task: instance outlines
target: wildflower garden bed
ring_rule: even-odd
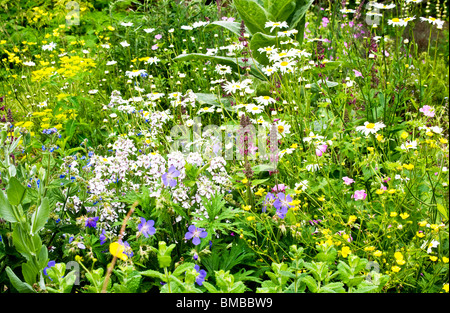
[[[449,274],[448,123],[448,1],[315,1],[311,0],[123,1],[8,1],[0,1],[0,130],[0,293],[350,293],[448,293]]]

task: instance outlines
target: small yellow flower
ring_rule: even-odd
[[[403,139],[406,139],[409,135],[407,132],[403,132],[401,135],[402,140]]]
[[[440,138],[439,141],[443,144],[447,144],[448,142],[448,140],[444,138]]]
[[[403,219],[407,219],[410,215],[406,212],[402,213],[401,212],[400,217]]]
[[[434,262],[438,260],[438,257],[436,256],[430,256],[430,260]]]
[[[295,149],[299,146],[295,143],[290,146],[292,149]]]
[[[243,206],[245,205],[242,206],[243,210],[248,211],[252,208],[250,207],[252,206],[248,205]]]
[[[366,247],[365,246],[364,251],[370,252],[375,250],[375,247],[373,246],[368,246],[370,247]]]
[[[110,253],[114,256],[115,256],[125,261],[129,258],[128,257],[125,253],[124,255],[125,246],[124,245],[119,243],[120,242],[114,242],[110,244],[109,249]]]
[[[449,263],[449,258],[445,257],[442,258],[443,263]]]
[[[114,31],[116,29],[112,26],[108,26],[107,29],[111,31]]]
[[[390,215],[390,217],[395,217],[399,214],[396,212],[391,212]]]
[[[408,170],[412,170],[414,167],[414,165],[412,164],[403,164],[403,168],[404,168]]]
[[[442,289],[447,293],[449,292],[449,283],[445,283],[447,284],[444,284]]]
[[[383,136],[379,134],[376,135],[376,140],[380,142],[383,140]]]
[[[423,227],[427,225],[427,221],[423,220],[425,221],[422,221],[418,223],[419,225],[419,226]]]
[[[343,246],[345,247],[342,247],[341,251],[341,255],[345,258],[350,254],[351,254],[351,251],[349,247],[347,246]]]
[[[242,181],[243,184],[247,184],[248,183],[248,179],[246,178],[245,177]]]
[[[380,195],[384,193],[384,189],[378,189],[374,192],[379,195]]]
[[[263,195],[265,191],[265,189],[263,188],[259,188],[257,192],[255,192],[255,195],[259,196],[263,196]]]
[[[367,150],[371,152],[375,151],[374,150],[374,148],[372,147],[367,147]]]
[[[357,220],[357,216],[353,215],[349,216],[349,218],[347,224],[351,224]]]
[[[84,261],[83,260],[83,259],[80,255],[76,255],[75,257],[75,261],[80,262]]]
[[[420,231],[416,232],[416,236],[420,238],[422,238],[426,235],[422,232],[418,232]]]
[[[396,266],[391,267],[391,270],[396,273],[397,272],[398,272],[402,269],[400,267],[395,265]]]
[[[396,189],[389,189],[387,192],[390,194],[394,194],[396,191]]]
[[[378,250],[377,250],[372,254],[376,257],[380,257],[382,255],[382,251]]]

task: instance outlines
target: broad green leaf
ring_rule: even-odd
[[[253,35],[259,32],[266,33],[268,32],[268,29],[265,29],[265,24],[269,19],[268,13],[260,4],[253,0],[234,0],[234,4],[237,11],[239,15],[244,22],[248,29],[251,35]]]
[[[211,284],[205,281],[204,283],[203,281],[203,286],[209,291],[207,292],[214,293],[219,293],[219,291]]]
[[[241,34],[241,24],[237,22],[223,21],[215,21],[213,22],[212,22],[206,26],[205,25],[205,29],[207,28],[211,28],[213,29],[219,27],[219,26],[229,30],[238,36],[242,35]],[[244,25],[245,29],[245,33],[249,33],[248,29]]]
[[[286,21],[291,14],[293,14],[294,11],[296,7],[296,2],[293,0],[278,0],[276,1],[271,1],[268,11],[271,15],[273,19],[273,21]]]
[[[313,293],[316,293],[318,291],[318,287],[316,282],[313,277],[312,277],[308,275],[304,277],[303,276],[302,280],[307,286],[309,290]]]
[[[31,231],[33,235],[37,233],[46,223],[50,213],[49,199],[46,197],[42,200],[41,204],[37,210],[33,213],[32,218],[32,222]]]
[[[166,280],[166,276],[163,274],[157,271],[153,270],[147,270],[139,273],[143,276],[144,276],[157,278],[165,282]]]
[[[252,51],[253,56],[260,64],[267,65],[269,64],[269,60],[265,53],[262,53],[257,50],[259,49],[277,45],[277,37],[275,36],[268,35],[261,33],[257,33],[252,36],[252,37],[250,41],[250,48]]]
[[[27,283],[32,286],[35,282],[36,284],[36,277],[38,273],[38,272],[31,262],[31,261],[26,262],[28,263],[22,263],[22,273],[24,277],[26,283]]]
[[[3,190],[0,190],[0,217],[11,223],[15,223],[19,222],[18,217],[15,216],[13,207],[10,204]]]
[[[187,270],[191,268],[194,268],[195,264],[193,263],[187,262],[180,265],[174,270],[172,274],[175,276],[179,276],[181,275]]]
[[[15,177],[11,177],[9,181],[9,186],[7,192],[8,199],[10,204],[13,205],[19,205],[22,201],[25,196],[26,190],[26,189]]]
[[[300,23],[301,20],[304,26],[305,19],[304,18],[307,11],[311,5],[314,1],[315,0],[296,0],[295,12],[290,16],[289,17],[286,21],[291,29],[295,29],[299,30],[298,26]],[[297,35],[297,39],[299,36],[303,37],[303,31],[300,35],[300,30],[298,34]]]
[[[32,287],[28,284],[24,282],[21,281],[15,274],[9,266],[6,267],[6,272],[8,276],[11,283],[16,290],[20,293],[35,293],[35,292]]]

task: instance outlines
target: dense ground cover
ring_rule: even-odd
[[[222,292],[397,292],[432,293],[449,292],[448,179],[448,1],[398,0],[380,4],[373,1],[252,0],[218,1],[122,1],[6,1],[0,3],[0,75],[1,145],[0,162],[0,292]]]

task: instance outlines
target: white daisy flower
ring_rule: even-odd
[[[126,47],[130,46],[129,42],[128,44],[127,41],[122,41],[124,42],[120,42],[120,44],[122,47]]]
[[[215,71],[220,75],[232,74],[232,68],[229,66],[225,65],[217,64],[215,68]]]
[[[265,28],[271,28],[270,31],[271,32],[276,28],[287,28],[289,27],[286,21],[280,22],[274,22],[270,21],[265,23]]]
[[[260,96],[253,98],[256,100],[258,104],[266,106],[270,104],[276,103],[276,100],[272,98],[269,96]]]
[[[407,141],[403,144],[401,145],[401,149],[404,150],[417,149],[417,141],[413,140],[415,141]]]
[[[385,126],[383,123],[379,122],[375,123],[371,123],[367,121],[364,124],[364,126],[360,126],[356,127],[356,130],[363,133],[366,136],[370,135],[368,134],[373,134],[377,133],[380,129],[384,128]]]

